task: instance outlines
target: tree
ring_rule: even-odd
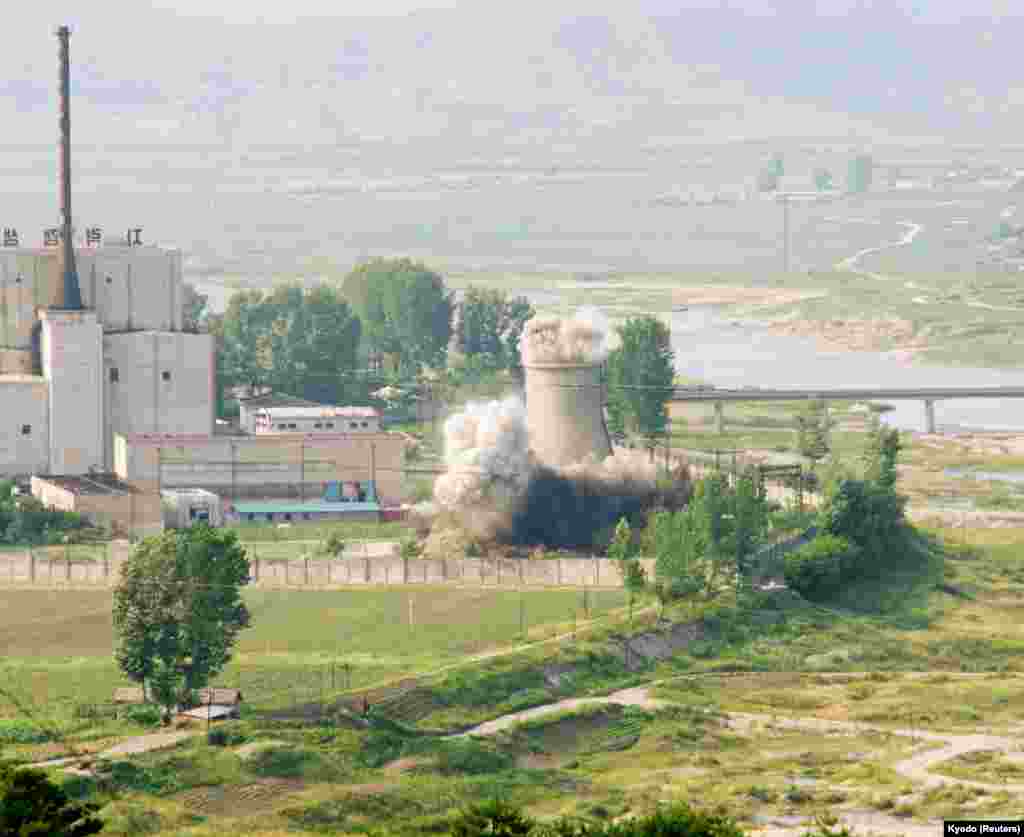
[[[816,463],[825,457],[830,452],[829,433],[829,423],[826,403],[821,399],[814,399],[807,406],[796,418],[797,428],[797,447],[801,454]]]
[[[830,171],[826,169],[820,169],[815,172],[814,179],[816,188],[820,191],[825,191],[833,189],[833,177]]]
[[[848,177],[848,190],[852,193],[861,193],[866,191],[870,188],[873,177],[873,157],[869,154],[859,154],[850,161]]]
[[[42,770],[19,769],[15,766],[0,764],[0,837],[86,837],[103,831],[104,822],[93,815],[102,807],[95,803],[73,803],[63,789],[52,783]]]
[[[355,367],[360,335],[360,322],[335,288],[322,284],[305,291],[297,284],[281,283],[269,295],[259,291],[241,291],[232,295],[222,319],[211,321],[211,332],[219,339],[218,370],[222,385],[259,384],[324,403],[337,403],[342,399],[344,376]]]
[[[453,837],[519,837],[527,837],[535,825],[534,821],[517,808],[499,799],[495,799],[471,806],[460,814],[452,823],[450,832]]]
[[[526,323],[536,313],[526,297],[508,298],[507,293],[499,289],[483,289],[471,285],[459,305],[459,315],[456,328],[456,341],[460,353],[468,357],[481,357],[489,359],[489,365],[498,368],[518,368],[521,364],[519,342]]]
[[[645,436],[652,448],[654,438],[665,434],[668,424],[666,403],[671,394],[674,377],[674,353],[671,347],[670,333],[666,325],[653,316],[643,316],[630,319],[616,328],[622,343],[610,355],[607,361],[609,430],[616,435],[624,435],[627,431]]]
[[[193,332],[198,332],[205,318],[208,299],[208,295],[201,294],[190,284],[186,283],[182,285],[183,295],[183,307],[182,326],[184,331]]]
[[[204,686],[229,663],[238,633],[250,625],[250,614],[241,598],[241,587],[249,582],[250,565],[235,534],[200,525],[186,529],[170,531],[142,540],[122,569],[122,576],[114,592],[113,623],[119,639],[115,654],[119,667],[131,680],[152,688],[153,696],[168,715],[177,704],[188,702],[192,692]]]
[[[732,537],[736,564],[737,582],[748,572],[747,560],[754,551],[767,526],[767,517],[764,499],[758,489],[752,470],[749,470],[738,478],[733,498],[733,532]]]
[[[400,373],[415,375],[422,366],[440,367],[444,365],[447,348],[452,332],[453,295],[447,291],[442,277],[421,264],[404,259],[376,259],[358,266],[343,281],[342,292],[361,321],[365,334],[376,351],[395,355],[398,359]]]

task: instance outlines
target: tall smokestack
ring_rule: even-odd
[[[71,170],[70,78],[69,27],[61,25],[56,32],[59,42],[60,163],[60,198],[62,221],[63,310],[82,310],[83,306],[76,268],[72,237]]]

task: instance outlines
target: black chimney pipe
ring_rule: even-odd
[[[69,48],[70,28],[62,25],[56,32],[59,42],[60,166],[60,195],[62,222],[63,272],[63,310],[82,310],[83,306],[76,268],[72,235],[71,180],[71,135],[70,112],[70,61]]]

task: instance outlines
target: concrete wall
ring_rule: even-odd
[[[162,505],[158,496],[153,493],[132,492],[116,493],[76,494],[43,478],[33,476],[31,482],[33,495],[46,505],[62,510],[81,514],[94,524],[114,527],[115,531],[125,536],[143,537],[163,531]]]
[[[43,371],[49,385],[49,472],[63,475],[86,474],[91,467],[102,468],[104,459],[104,428],[102,330],[93,311],[41,311],[42,335],[41,343]]]
[[[213,396],[215,370],[212,335],[146,331],[121,334],[106,334],[103,339],[105,360],[104,381],[110,430],[105,441],[105,467],[113,469],[113,434],[162,433],[213,434],[215,403]],[[114,382],[111,377],[115,368],[118,380]],[[162,379],[165,372],[170,374],[170,380]]]
[[[48,395],[49,384],[42,377],[20,376],[0,376],[0,475],[12,475],[48,471],[49,444]],[[30,433],[26,435],[22,433],[23,425],[30,426]]]
[[[612,448],[603,413],[604,395],[600,365],[573,365],[535,364],[524,366],[527,419],[531,447],[540,461],[552,467],[579,463],[593,454],[599,462],[612,453]]]
[[[182,256],[180,251],[163,249],[151,246],[133,247],[104,246],[99,248],[76,248],[76,263],[85,307],[96,309],[99,320],[105,330],[121,331],[137,329],[180,330],[182,322]],[[0,347],[30,349],[36,308],[60,304],[62,284],[57,247],[40,249],[0,249]]]
[[[490,559],[403,559],[395,555],[360,556],[356,552],[339,559],[261,559],[250,554],[253,581],[251,586],[259,588],[320,588],[373,585],[407,585],[440,584],[506,587],[581,587],[622,588],[622,579],[615,562],[609,559],[494,560]],[[20,552],[0,552],[0,586],[113,586],[119,580],[120,566],[128,558],[128,542],[115,542],[93,562],[66,561],[61,548],[27,550]],[[640,561],[651,578],[654,574],[654,559]]]
[[[310,499],[321,495],[323,482],[375,479],[378,496],[384,505],[397,504],[401,497],[403,452],[409,437],[396,433],[351,435],[218,437],[192,436],[179,439],[141,436],[121,437],[115,442],[114,470],[123,479],[140,487],[159,484],[161,489],[182,488],[203,488],[228,497],[297,497],[300,482],[306,486],[305,496]]]

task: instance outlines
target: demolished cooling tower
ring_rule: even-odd
[[[601,378],[602,365],[590,363],[524,363],[527,422],[530,446],[539,462],[556,468],[582,462],[590,458],[600,462],[613,452],[603,413],[604,389]]]

